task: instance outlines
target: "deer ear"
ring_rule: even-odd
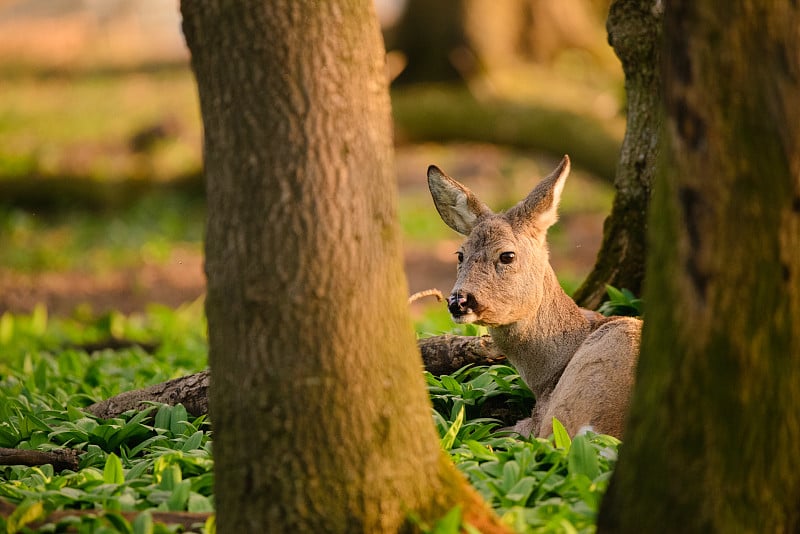
[[[437,210],[444,222],[454,230],[464,235],[469,235],[479,218],[492,213],[468,188],[448,176],[437,167],[432,165],[427,170],[428,184]]]
[[[566,154],[556,169],[539,183],[527,197],[507,212],[506,216],[513,225],[532,227],[540,232],[544,232],[557,221],[558,217],[557,209],[566,179],[570,170],[570,159]]]

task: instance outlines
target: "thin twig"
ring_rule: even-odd
[[[411,295],[408,299],[408,305],[422,298],[432,296],[436,297],[439,302],[444,302],[444,297],[440,290],[434,288],[418,292]]]

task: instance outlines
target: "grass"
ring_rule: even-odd
[[[93,273],[149,262],[165,261],[175,247],[186,247],[200,251],[206,209],[201,200],[178,193],[148,195],[129,206],[110,213],[75,210],[44,213],[0,206],[0,267],[22,272],[33,272],[78,270]]]
[[[42,306],[29,315],[3,314],[0,325],[0,447],[46,450],[69,447],[81,454],[79,470],[56,472],[50,467],[0,466],[0,498],[17,505],[16,515],[0,522],[0,532],[16,532],[54,510],[97,510],[97,516],[59,520],[58,526],[44,526],[42,532],[74,526],[79,532],[140,532],[155,511],[213,511],[213,460],[211,453],[213,434],[206,416],[190,417],[182,406],[155,405],[145,412],[129,412],[110,420],[100,420],[81,410],[89,404],[118,393],[201,370],[206,364],[205,326],[200,302],[175,310],[154,306],[145,313],[126,316],[113,312],[99,317],[78,313],[68,318],[50,318]],[[521,440],[498,430],[502,423],[482,416],[485,405],[501,403],[522,414],[528,411],[534,399],[511,366],[466,368],[450,376],[425,375],[434,409],[431,416],[440,433],[442,445],[459,468],[508,525],[520,532],[591,532],[602,495],[615,462],[618,442],[610,437],[587,434],[570,441],[563,434],[552,439]],[[152,355],[139,348],[86,353],[77,346],[115,336],[159,345]],[[137,512],[141,515],[127,520],[121,512]],[[198,525],[196,531],[206,531],[206,525]],[[156,531],[169,531],[161,525]]]
[[[194,82],[188,68],[177,68],[156,73],[131,71],[108,74],[77,73],[39,77],[33,72],[10,76],[0,86],[0,180],[30,176],[82,176],[102,181],[126,179],[165,179],[197,172],[200,167],[200,118]],[[136,135],[159,124],[166,127],[165,135],[150,146],[138,150],[132,145]]]

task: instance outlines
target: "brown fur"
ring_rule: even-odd
[[[525,199],[505,213],[495,214],[470,191],[435,167],[429,168],[428,181],[438,211],[447,224],[467,237],[460,251],[463,256],[450,300],[469,294],[473,305],[453,311],[456,322],[472,322],[488,326],[493,339],[537,397],[537,403],[531,418],[519,422],[515,428],[520,434],[544,437],[552,433],[552,417],[558,418],[572,436],[585,427],[618,437],[622,436],[640,343],[641,321],[633,318],[606,318],[578,307],[561,288],[550,265],[545,232],[557,219],[557,207],[569,167],[569,159],[565,156],[558,168],[541,182]],[[500,262],[500,254],[513,251],[515,258],[509,263]]]

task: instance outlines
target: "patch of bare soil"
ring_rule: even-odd
[[[88,304],[97,313],[113,310],[129,313],[143,310],[149,303],[159,303],[174,307],[202,296],[205,290],[205,278],[202,267],[202,255],[194,250],[178,251],[164,264],[145,264],[138,268],[129,268],[105,273],[51,272],[28,274],[0,270],[0,312],[11,311],[16,313],[29,312],[39,303],[44,303],[52,315],[64,315],[73,312],[77,306]]]
[[[206,289],[201,254],[195,251],[186,251],[177,254],[167,262],[98,274],[90,274],[79,272],[51,272],[28,274],[0,270],[0,312],[29,313],[39,303],[43,303],[52,315],[66,315],[72,313],[76,307],[87,304],[97,313],[113,310],[129,313],[143,310],[149,303],[159,303],[174,307],[201,297]],[[458,241],[444,241],[433,247],[408,246],[405,252],[405,266],[410,293],[435,288],[447,294],[455,280],[455,261],[453,252],[458,248]],[[576,221],[566,231],[571,235],[585,235],[579,239],[585,244],[575,250],[574,256],[553,258],[553,263],[558,273],[561,268],[586,271],[591,266],[599,244],[599,232],[591,232],[591,227],[599,228],[600,223],[591,225],[586,221]],[[592,233],[587,240],[586,233]]]

